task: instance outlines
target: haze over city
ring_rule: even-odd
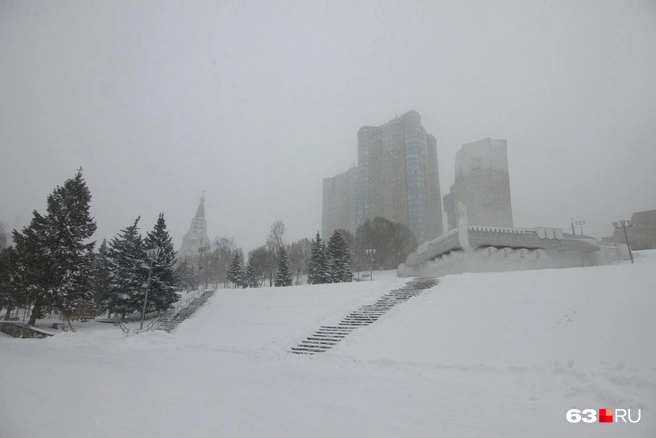
[[[321,181],[357,163],[357,131],[363,125],[378,126],[412,109],[421,114],[423,127],[436,137],[442,196],[453,182],[454,158],[461,145],[487,137],[507,139],[514,226],[569,226],[571,218],[587,220],[586,233],[598,237],[612,234],[612,222],[656,206],[656,123],[656,52],[656,7],[653,2],[440,2],[432,1],[397,4],[378,2],[179,2],[4,2],[0,2],[0,218],[13,227],[28,225],[32,210],[44,211],[46,196],[81,166],[93,197],[91,208],[99,227],[94,239],[110,238],[141,214],[143,230],[151,228],[159,212],[164,212],[177,248],[187,230],[203,189],[209,237],[233,236],[246,251],[264,243],[272,220],[279,218],[286,222],[289,241],[312,236],[321,228]]]
[[[656,318],[656,3],[652,0],[412,0],[406,1],[208,0],[0,0],[0,436],[63,438],[115,435],[122,437],[386,437],[645,438],[656,430]]]

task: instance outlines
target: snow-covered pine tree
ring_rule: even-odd
[[[293,281],[293,277],[289,266],[289,262],[285,248],[281,246],[278,252],[278,257],[279,261],[278,265],[275,279],[274,284],[277,287],[292,286]]]
[[[311,245],[311,254],[308,277],[308,284],[315,284],[332,283],[330,273],[328,270],[328,261],[326,255],[325,245],[320,236],[319,232],[317,232],[316,236]]]
[[[15,306],[14,302],[12,283],[13,268],[10,259],[13,248],[9,249],[0,249],[0,310],[5,307],[9,313]]]
[[[174,267],[176,263],[176,253],[170,236],[166,228],[167,228],[163,213],[159,215],[153,230],[149,232],[144,240],[145,250],[157,248],[160,248],[160,252],[154,260],[152,264],[152,272],[150,280],[148,301],[152,303],[153,310],[161,311],[169,309],[171,305],[178,301],[179,297],[176,291],[176,280]]]
[[[29,225],[23,228],[21,232],[13,230],[14,252],[13,256],[14,266],[14,277],[16,288],[22,291],[22,300],[27,304],[32,304],[32,311],[28,324],[34,325],[37,319],[43,318],[48,311],[54,308],[54,294],[52,290],[50,278],[55,276],[56,271],[50,260],[48,253],[49,249],[46,243],[48,239],[48,225],[45,217],[35,211]]]
[[[0,302],[0,306],[6,308],[5,319],[9,320],[11,311],[17,308],[26,307],[31,304],[29,294],[27,294],[20,283],[20,261],[15,247],[8,247],[0,252],[0,258],[2,258],[0,269]]]
[[[319,232],[317,232],[316,237],[311,242],[311,250],[310,261],[308,269],[308,284],[320,284],[320,271],[321,261],[320,263],[321,254],[320,256],[321,242]]]
[[[109,301],[111,293],[110,288],[110,266],[108,258],[109,251],[109,247],[106,239],[103,239],[98,251],[94,258],[94,272],[92,282],[94,301],[98,309],[103,310],[108,309]]]
[[[227,274],[227,279],[236,287],[245,287],[244,272],[239,252],[236,252]]]
[[[138,224],[140,216],[133,223],[122,231],[110,241],[108,257],[110,268],[110,294],[109,305],[111,310],[124,316],[130,313],[141,310],[145,293],[145,284],[147,280],[148,268],[145,261],[146,257],[143,240],[138,231]]]
[[[325,241],[322,240],[320,243],[320,284],[332,283],[333,281],[331,273],[331,268],[330,261],[328,257]]]
[[[259,284],[255,267],[251,258],[249,258],[245,271],[245,280],[247,287],[254,288],[258,287]]]
[[[332,281],[336,283],[343,282],[348,282],[352,281],[353,277],[350,267],[351,261],[350,252],[345,238],[343,234],[340,230],[336,230],[329,240],[327,248],[327,255],[329,259],[329,267]]]
[[[74,177],[65,181],[62,187],[56,187],[47,199],[47,214],[43,217],[36,212],[29,226],[23,229],[23,233],[13,232],[21,271],[20,280],[34,306],[28,323],[32,325],[48,311],[56,309],[66,316],[72,314],[79,305],[92,300],[92,290],[90,285],[93,269],[93,249],[96,242],[88,242],[96,230],[96,225],[90,214],[91,194],[82,175],[80,168]]]

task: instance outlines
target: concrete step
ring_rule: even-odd
[[[309,346],[319,348],[329,349],[333,347],[333,346],[337,344],[337,342],[326,342],[307,340],[303,340],[305,341],[301,341],[301,345],[299,346]]]
[[[336,339],[324,338],[312,336],[306,338],[306,340],[321,343],[329,344],[334,345],[338,343],[342,339]]]
[[[345,331],[343,332],[351,331],[351,329],[347,329],[342,327],[334,326],[321,326],[320,328],[321,330],[332,331]]]
[[[347,315],[335,326],[321,326],[313,335],[309,336],[296,347],[292,347],[290,352],[296,354],[305,354],[310,355],[327,351],[337,344],[355,329],[368,326],[372,324],[393,307],[410,299],[420,294],[425,290],[437,284],[437,279],[430,278],[409,281],[404,287],[389,292],[378,299],[372,304],[364,305]]]
[[[311,348],[297,347],[291,347],[292,353],[303,354],[307,354],[322,353],[326,351],[324,350]]]
[[[333,347],[333,345],[327,345],[309,342],[303,341],[297,346],[299,347],[312,348],[316,349],[327,350]]]

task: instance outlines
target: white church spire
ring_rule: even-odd
[[[182,245],[178,254],[178,260],[181,261],[187,258],[192,258],[199,255],[199,249],[202,247],[210,247],[210,242],[207,236],[207,225],[205,215],[204,202],[205,204],[205,191],[203,190],[196,213],[191,223],[190,228],[183,238]]]

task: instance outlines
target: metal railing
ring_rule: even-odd
[[[119,327],[124,333],[127,338],[128,334],[129,336],[130,330],[122,320],[115,323],[114,324],[114,325]]]
[[[185,298],[177,302],[172,311],[172,315],[174,315],[184,308],[185,308],[190,304],[203,293],[202,287],[200,287],[193,292],[192,292]]]
[[[166,315],[166,314],[161,315],[155,318],[147,325],[142,329],[133,329],[133,333],[138,334],[144,332],[152,331],[156,330],[159,325]]]

